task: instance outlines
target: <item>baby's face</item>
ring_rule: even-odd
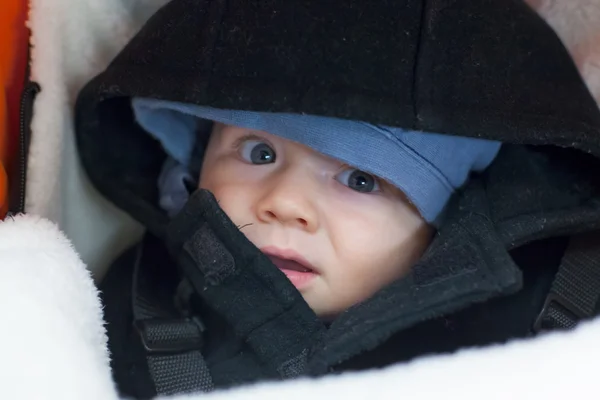
[[[305,146],[270,134],[237,127],[216,124],[210,139],[204,159],[200,181],[200,187],[211,191],[227,214],[253,244],[266,253],[296,287],[313,310],[321,317],[333,317],[353,305],[366,299],[383,287],[404,275],[420,256],[430,242],[432,230],[399,190],[384,181],[325,156]]]

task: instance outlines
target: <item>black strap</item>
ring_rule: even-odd
[[[534,325],[535,332],[557,329],[572,329],[582,320],[592,317],[598,313],[598,303],[600,299],[600,232],[575,236],[571,238],[554,280],[549,294],[546,299],[544,306]]]
[[[147,354],[147,360],[149,371],[158,395],[169,395],[211,391],[214,387],[208,367],[201,353],[203,331],[204,327],[198,316],[182,317],[170,307],[166,307],[153,293],[150,281],[145,273],[145,269],[140,267],[142,258],[143,246],[139,245],[134,272],[133,287],[133,300],[134,324]],[[179,286],[185,290],[185,284]]]

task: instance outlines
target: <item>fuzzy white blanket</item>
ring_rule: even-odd
[[[71,240],[83,262],[70,243],[54,224],[37,217],[20,217],[0,223],[0,347],[0,380],[3,399],[86,399],[111,400],[117,398],[110,375],[101,310],[90,272],[98,279],[115,256],[140,236],[141,228],[97,194],[85,179],[75,153],[72,121],[74,100],[78,91],[87,80],[103,69],[142,24],[165,0],[31,0],[30,25],[32,32],[32,79],[40,83],[42,90],[35,105],[26,202],[27,211],[55,221]],[[600,383],[596,376],[600,366],[600,319],[582,326],[575,332],[549,335],[538,339],[477,350],[469,350],[450,356],[425,358],[407,365],[313,381],[303,380],[281,384],[263,384],[248,388],[195,397],[213,399],[294,399],[298,398],[391,399],[402,397],[413,399],[446,398],[469,399],[521,399],[598,398]],[[553,26],[569,49],[595,97],[600,100],[600,0],[528,0]]]

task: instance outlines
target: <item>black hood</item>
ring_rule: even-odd
[[[420,293],[436,292],[437,303],[451,304],[448,299],[480,290],[478,300],[490,297],[481,291],[498,293],[519,288],[519,277],[504,251],[537,239],[600,228],[600,197],[596,175],[600,172],[600,112],[564,47],[551,28],[520,0],[355,0],[333,1],[284,0],[259,1],[237,0],[174,0],[158,11],[104,72],[83,88],[77,103],[76,137],[82,162],[92,182],[105,196],[162,237],[169,218],[157,207],[157,177],[166,154],[133,120],[130,99],[134,96],[242,110],[301,113],[358,120],[408,129],[499,140],[506,144],[495,162],[483,176],[477,178],[449,205],[447,226],[443,226],[423,263],[444,265],[443,269],[415,267],[411,282],[448,282],[447,275],[459,276],[476,270],[480,277],[445,289],[425,283],[419,286]],[[401,305],[424,310],[431,305],[404,296]],[[468,263],[460,258],[469,253]]]
[[[409,129],[495,139],[507,143],[549,144],[573,148],[600,155],[600,114],[568,54],[554,32],[520,0],[447,1],[443,0],[360,1],[218,1],[174,0],[158,11],[107,69],[84,88],[77,102],[77,139],[84,167],[98,190],[155,232],[161,232],[167,219],[156,205],[156,178],[164,154],[133,122],[128,97],[139,96],[235,109],[301,113],[355,119]]]

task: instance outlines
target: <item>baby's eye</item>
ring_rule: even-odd
[[[335,179],[342,184],[349,187],[351,189],[361,193],[365,193],[378,192],[380,189],[378,179],[372,175],[360,170],[353,168],[348,168],[337,175]]]
[[[264,142],[255,140],[248,140],[241,144],[239,149],[239,153],[242,158],[249,163],[258,165],[274,163],[276,159],[276,153],[269,145]]]

